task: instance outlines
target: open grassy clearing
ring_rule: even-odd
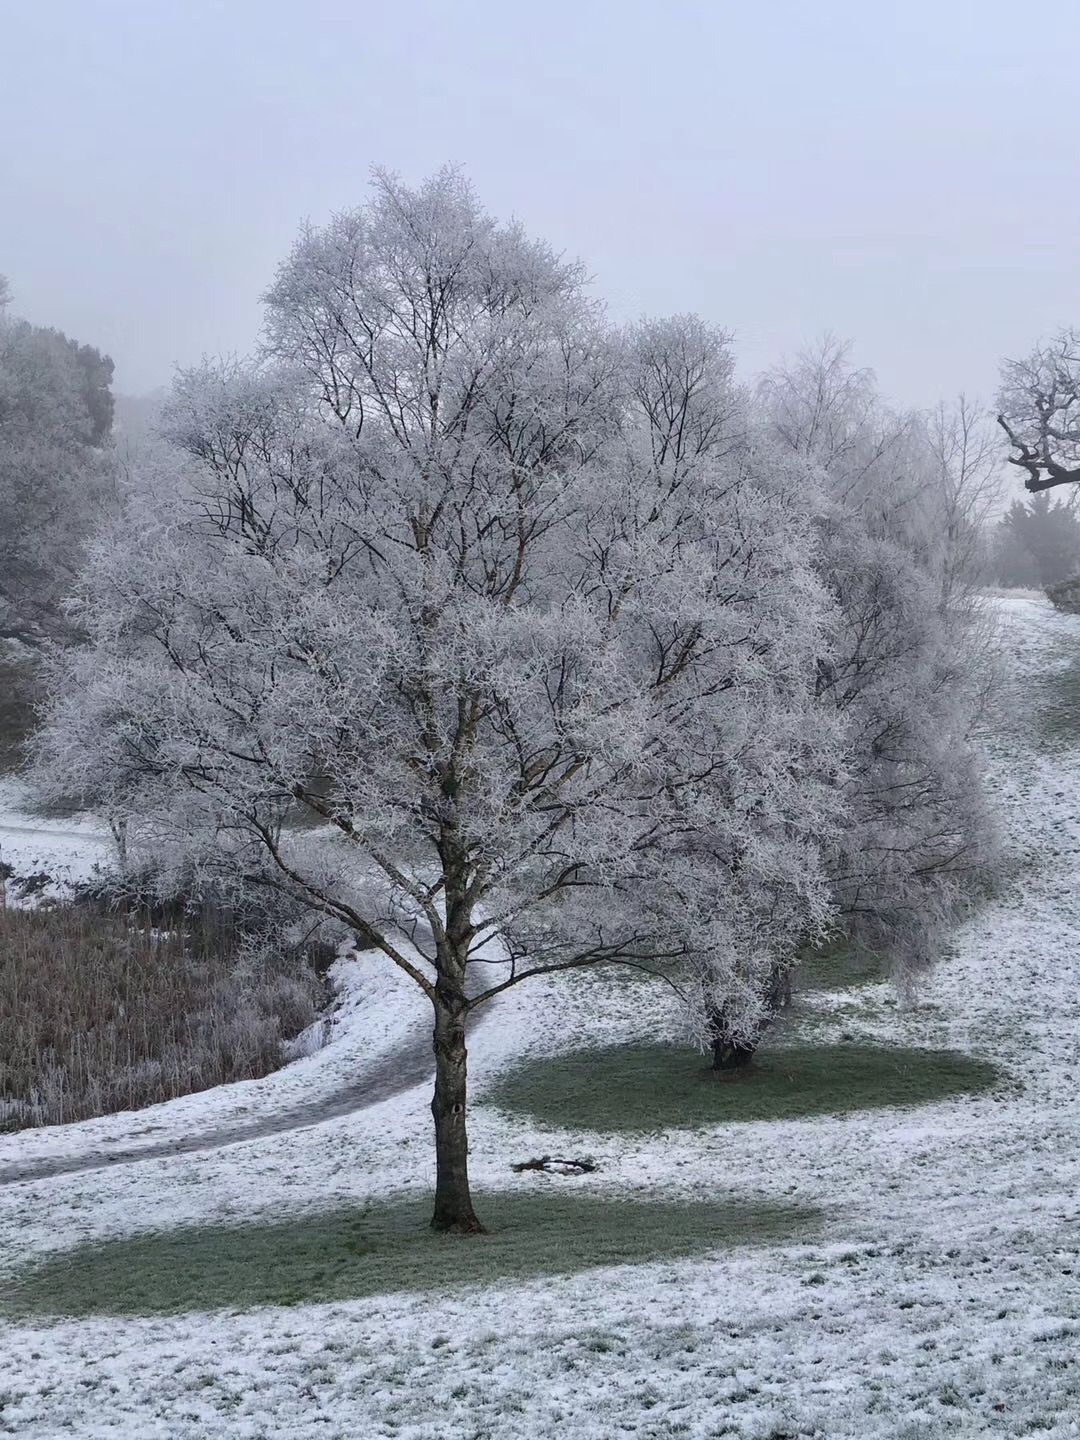
[[[989,1089],[1001,1079],[990,1063],[954,1051],[850,1044],[764,1047],[747,1073],[737,1079],[717,1079],[702,1056],[681,1046],[639,1044],[580,1051],[528,1061],[510,1072],[484,1097],[487,1103],[528,1115],[544,1125],[613,1132],[646,1131],[748,1121],[797,1119],[818,1115],[840,1115],[863,1109],[913,1105]]]
[[[805,950],[792,974],[792,992],[796,999],[802,993],[854,988],[877,983],[889,978],[888,969],[881,956],[873,952],[857,949],[845,935],[838,935],[822,944]],[[651,984],[661,986],[666,982],[646,967],[613,965],[598,971],[606,987],[633,987]]]
[[[825,991],[852,988],[880,982],[888,978],[888,970],[881,957],[874,952],[857,949],[846,937],[840,936],[804,953],[793,973],[792,980],[793,993],[796,997],[802,992]]]
[[[817,1228],[817,1212],[795,1206],[711,1203],[678,1204],[546,1192],[478,1196],[477,1209],[491,1233],[469,1239],[435,1234],[427,1227],[430,1201],[408,1198],[272,1223],[198,1227],[126,1238],[62,1253],[29,1271],[6,1288],[0,1305],[8,1315],[143,1315],[336,1301],[409,1291],[445,1291],[450,1287],[573,1273],[595,1267],[683,1257],[736,1246],[811,1240]]]

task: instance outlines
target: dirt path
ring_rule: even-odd
[[[0,840],[6,835],[16,835],[41,839],[101,845],[110,844],[111,838],[108,834],[86,830],[66,830],[41,826],[14,824],[0,820]]]

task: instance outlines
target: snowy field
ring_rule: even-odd
[[[1041,678],[1080,653],[1080,622],[1027,597],[1001,601],[1003,683],[986,748],[1009,866],[1000,895],[957,933],[955,950],[911,1008],[897,1006],[884,986],[826,997],[814,1031],[966,1049],[995,1060],[1009,1081],[991,1094],[919,1108],[651,1136],[560,1135],[484,1107],[484,1091],[499,1070],[529,1052],[663,1033],[673,1022],[661,989],[610,990],[576,977],[510,992],[473,1033],[472,1171],[478,1191],[575,1189],[580,1195],[794,1202],[822,1210],[824,1225],[798,1245],[777,1245],[519,1283],[310,1306],[146,1319],[0,1323],[0,1432],[27,1437],[222,1437],[433,1440],[607,1440],[611,1437],[765,1440],[927,1440],[955,1436],[1080,1436],[1080,883],[1080,750],[1036,748]],[[427,1084],[321,1125],[195,1154],[164,1156],[0,1187],[0,1264],[5,1270],[84,1241],[213,1220],[282,1217],[432,1184]],[[124,1116],[0,1139],[0,1170],[211,1130],[239,1113],[314,1102],[400,1041],[414,1023],[406,990],[356,960],[347,989],[365,1001],[345,1009],[329,1046],[272,1077]],[[590,1177],[516,1176],[512,1161],[564,1149],[595,1154],[602,1167]],[[9,805],[0,844],[20,844]],[[70,832],[55,844],[86,857]],[[49,839],[24,837],[44,854]]]
[[[46,895],[59,895],[67,886],[91,879],[97,867],[107,860],[110,852],[111,838],[107,830],[81,818],[67,819],[44,818],[29,811],[24,789],[16,780],[4,776],[0,781],[0,860],[12,866],[17,876],[24,879],[38,875],[49,875],[50,881],[42,888]]]

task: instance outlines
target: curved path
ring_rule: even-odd
[[[189,1134],[127,1148],[120,1141],[114,1149],[106,1140],[80,1155],[66,1155],[0,1165],[0,1187],[170,1156],[214,1150],[244,1141],[311,1128],[325,1122],[364,1110],[427,1081],[433,1073],[430,1026],[418,1020],[392,1049],[354,1081],[316,1100],[302,1101],[264,1116],[200,1127]],[[90,829],[64,829],[58,826],[13,823],[0,818],[0,857],[5,836],[97,846],[110,843],[108,834]]]
[[[275,1111],[265,1117],[207,1127],[191,1134],[135,1147],[42,1159],[0,1167],[0,1187],[86,1172],[170,1156],[210,1151],[255,1139],[312,1128],[333,1119],[357,1113],[424,1083],[433,1073],[430,1027],[418,1021],[402,1039],[358,1080],[321,1098]],[[468,1023],[471,1030],[477,1022],[475,1018]],[[481,1014],[490,1013],[487,1005]]]
[[[53,827],[12,824],[6,821],[0,821],[0,840],[6,835],[15,835],[50,840],[61,840],[66,842],[87,843],[95,845],[105,845],[111,843],[111,837],[103,832],[88,830],[66,830]]]
[[[305,1129],[360,1111],[401,1093],[425,1081],[431,1073],[431,1043],[427,1029],[418,1026],[360,1080],[321,1099],[283,1109],[265,1117],[226,1124],[181,1137],[137,1147],[53,1158],[0,1167],[0,1186],[107,1168],[167,1156],[214,1150],[240,1142]]]

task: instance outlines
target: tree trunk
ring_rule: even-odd
[[[431,1226],[438,1231],[465,1234],[484,1233],[484,1229],[474,1212],[469,1187],[466,1118],[467,1055],[464,1024],[467,1003],[463,983],[456,984],[440,976],[436,990],[434,1041],[436,1065],[435,1087],[431,1107],[435,1125],[437,1170],[435,1203]]]
[[[766,1013],[754,1035],[735,1037],[726,1007],[722,1005],[713,1005],[708,1012],[708,1034],[713,1053],[712,1071],[722,1073],[735,1073],[746,1069],[750,1064],[765,1032],[777,1014],[791,1003],[791,973],[788,967],[774,966],[770,973],[766,990]]]
[[[735,1073],[746,1069],[751,1062],[756,1050],[756,1044],[733,1040],[726,1032],[725,1027],[714,1024],[710,1026],[713,1055],[712,1070],[719,1073]]]
[[[768,999],[770,1019],[792,1004],[792,972],[789,966],[774,965],[771,971],[768,989]]]

